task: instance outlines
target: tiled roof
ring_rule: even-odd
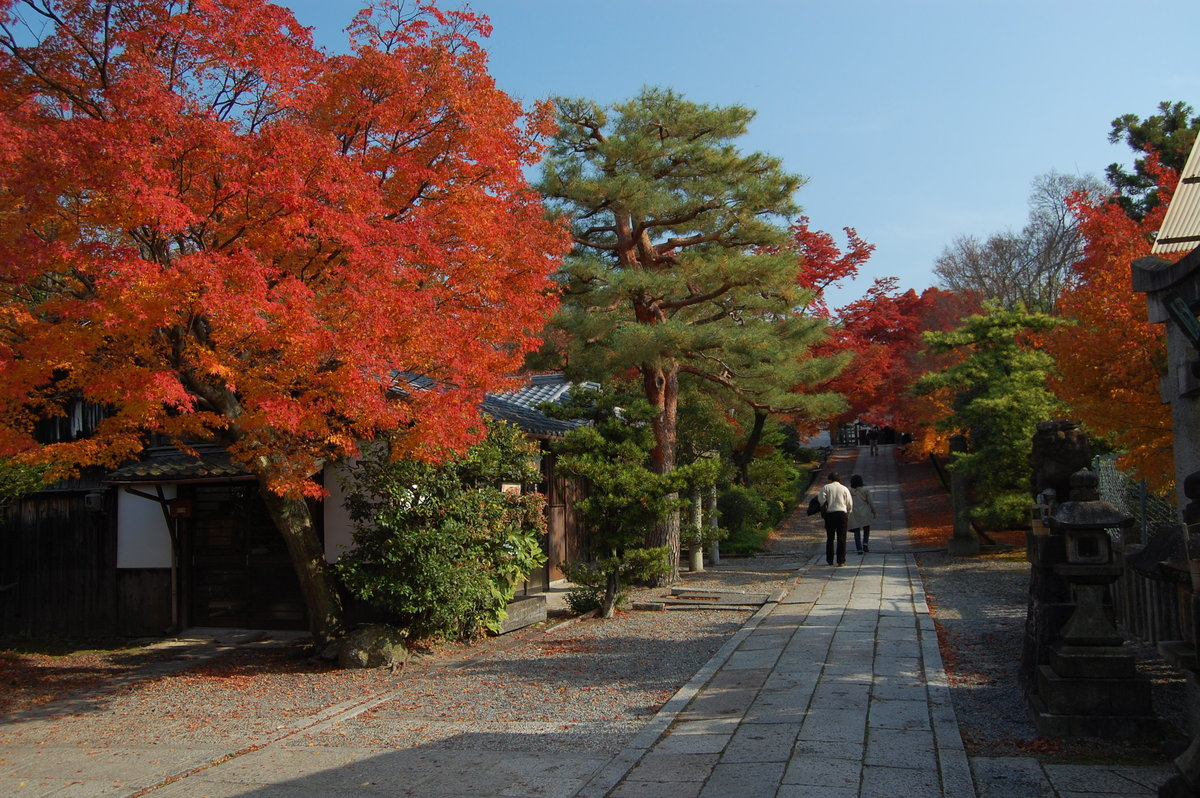
[[[483,412],[495,419],[507,421],[517,425],[528,434],[545,437],[562,437],[583,422],[578,421],[555,419],[537,410],[495,395],[490,395],[484,399],[482,406]]]
[[[228,480],[254,478],[248,470],[232,462],[224,450],[217,446],[203,445],[196,447],[198,456],[188,455],[172,447],[153,447],[146,450],[142,460],[121,467],[108,473],[103,480],[107,484],[153,482],[166,483],[208,479]],[[561,437],[584,422],[551,418],[537,408],[545,402],[562,403],[568,398],[571,384],[558,373],[531,377],[528,385],[515,391],[490,394],[485,397],[481,408],[486,414],[515,424],[528,434],[541,437]],[[397,382],[420,388],[428,387],[434,382],[416,375],[398,373]],[[594,383],[583,383],[590,387],[596,387]]]
[[[103,481],[107,483],[155,482],[164,483],[206,479],[235,479],[252,477],[249,471],[231,462],[229,455],[214,447],[206,447],[198,453],[199,457],[183,453],[172,447],[158,447],[147,450],[143,460],[123,466],[107,474]]]
[[[562,374],[546,374],[531,376],[527,385],[515,391],[507,392],[499,392],[490,395],[518,405],[535,409],[540,405],[547,402],[562,403],[568,399],[570,390],[575,384],[566,380]],[[593,389],[599,388],[598,383],[586,382],[578,385]]]
[[[489,394],[483,404],[483,410],[491,416],[514,422],[527,433],[541,436],[560,437],[580,425],[582,421],[554,419],[541,412],[539,408],[546,403],[562,404],[568,400],[571,388],[576,384],[569,381],[561,374],[544,374],[529,377],[526,385],[514,391]],[[590,388],[599,388],[597,383],[586,382],[579,385]]]

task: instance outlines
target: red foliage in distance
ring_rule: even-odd
[[[935,359],[924,353],[923,331],[950,329],[979,305],[974,298],[930,288],[918,295],[914,290],[897,293],[895,279],[889,278],[875,282],[865,297],[837,310],[837,333],[830,345],[855,352],[854,359],[846,370],[832,383],[832,387],[847,396],[851,406],[842,421],[857,419],[914,433],[922,443],[928,436],[924,434],[949,411],[945,402],[936,397],[914,397],[909,395],[909,386],[921,375],[943,363],[943,358]],[[929,451],[937,447],[929,441]]]

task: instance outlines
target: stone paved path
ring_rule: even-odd
[[[1171,772],[1163,767],[1042,766],[1032,758],[980,758],[971,763],[964,750],[919,572],[908,546],[906,523],[892,446],[872,457],[864,446],[852,468],[841,466],[844,482],[853,472],[863,476],[879,512],[871,533],[870,552],[858,557],[851,548],[845,568],[825,565],[824,551],[813,552],[791,591],[776,604],[765,607],[719,652],[631,744],[577,794],[585,798],[896,798],[1031,798],[1038,796],[1152,795]]]

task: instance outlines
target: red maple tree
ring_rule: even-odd
[[[862,298],[835,311],[835,335],[827,345],[832,348],[853,353],[853,360],[829,386],[846,396],[849,408],[837,422],[857,420],[913,433],[922,451],[935,449],[944,441],[932,432],[935,423],[949,408],[938,396],[911,396],[910,387],[921,375],[943,363],[945,356],[934,357],[925,352],[922,332],[948,329],[979,306],[976,298],[929,287],[919,294],[914,290],[898,291],[896,278],[883,278],[876,281]]]
[[[802,287],[812,292],[814,298],[806,310],[812,315],[827,318],[831,317],[826,296],[827,290],[857,276],[860,268],[871,256],[876,246],[863,240],[852,227],[843,227],[848,242],[844,250],[837,244],[832,235],[824,231],[812,229],[809,218],[802,216],[789,227],[790,238],[787,248],[801,259],[803,264],[798,280]]]
[[[862,298],[831,311],[826,296],[828,289],[855,277],[876,248],[859,236],[854,228],[844,228],[848,242],[843,250],[829,233],[812,229],[806,216],[792,224],[790,248],[804,260],[799,282],[814,294],[806,312],[831,320],[830,338],[814,349],[814,356],[851,355],[848,364],[839,375],[816,388],[835,391],[846,397],[847,407],[833,424],[858,420],[914,432],[919,448],[930,452],[946,441],[934,429],[935,422],[949,411],[946,399],[933,396],[911,397],[909,387],[917,378],[949,357],[943,355],[935,362],[924,352],[923,331],[954,328],[959,319],[978,309],[978,298],[935,289],[899,291],[896,277],[878,278]],[[792,420],[801,433],[814,433],[816,424],[830,421],[797,418]]]
[[[1174,481],[1172,426],[1169,405],[1162,403],[1159,386],[1166,362],[1165,336],[1160,326],[1148,322],[1145,296],[1132,290],[1130,266],[1134,260],[1150,254],[1153,233],[1159,229],[1177,180],[1177,173],[1148,158],[1146,169],[1157,182],[1162,202],[1139,220],[1132,219],[1112,196],[1093,203],[1077,196],[1071,203],[1086,242],[1082,259],[1074,265],[1071,284],[1059,298],[1059,313],[1075,322],[1046,335],[1045,349],[1054,356],[1059,374],[1049,383],[1052,390],[1069,404],[1090,431],[1105,437],[1124,453],[1122,463],[1146,478],[1156,489],[1167,490]]]
[[[340,609],[304,499],[321,491],[311,478],[324,462],[357,454],[360,441],[385,437],[399,453],[460,448],[478,434],[478,400],[517,369],[553,308],[549,279],[567,246],[565,232],[547,221],[521,170],[536,160],[551,117],[543,106],[529,112],[494,86],[479,39],[490,32],[485,17],[384,1],[358,15],[350,28],[350,55],[319,52],[288,10],[261,0],[0,0],[0,454],[67,464],[116,464],[136,456],[152,432],[177,441],[216,441],[261,479],[269,510],[287,541],[305,590],[314,635],[328,641],[341,632]],[[106,406],[110,413],[90,439],[37,448],[31,435],[37,418],[60,413],[67,396]]]

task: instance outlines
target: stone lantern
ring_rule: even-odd
[[[1097,490],[1098,478],[1094,472],[1081,470],[1071,477],[1071,501],[1063,503],[1049,519],[1050,529],[1065,536],[1066,561],[1055,564],[1054,571],[1070,583],[1077,607],[1060,634],[1065,646],[1122,646],[1123,638],[1104,610],[1104,598],[1108,585],[1120,577],[1123,566],[1115,561],[1111,539],[1107,530],[1111,528],[1125,528],[1132,524],[1133,518],[1109,503],[1099,499]]]
[[[1134,656],[1125,649],[1124,640],[1105,610],[1104,599],[1108,586],[1120,576],[1123,566],[1115,557],[1108,530],[1130,526],[1134,519],[1098,497],[1096,489],[1098,479],[1094,472],[1082,470],[1070,477],[1070,500],[1060,505],[1049,521],[1052,532],[1065,538],[1066,558],[1054,565],[1054,571],[1069,583],[1076,607],[1050,651],[1049,663],[1039,667],[1037,675],[1037,695],[1032,698],[1035,721],[1042,734],[1063,737],[1091,736],[1112,739],[1134,739],[1156,735],[1162,726],[1150,707],[1150,681],[1137,674]]]

